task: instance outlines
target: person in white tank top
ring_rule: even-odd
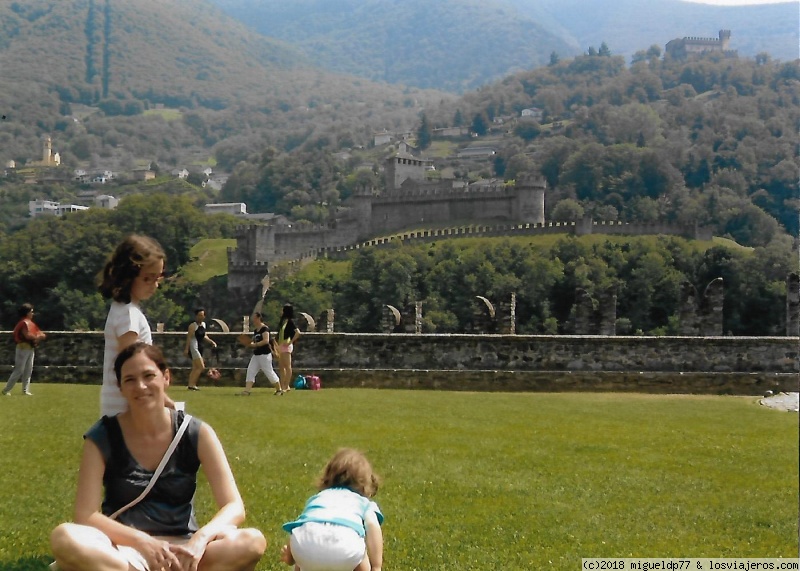
[[[101,273],[99,289],[104,298],[112,300],[104,331],[105,346],[104,353],[103,378],[100,401],[101,416],[112,416],[127,410],[127,403],[119,390],[113,368],[115,357],[126,347],[138,341],[153,344],[150,326],[139,304],[154,295],[164,274],[166,255],[158,242],[147,236],[133,234],[126,237],[115,249]],[[167,405],[174,408],[174,402],[168,397]]]

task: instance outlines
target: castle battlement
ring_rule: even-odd
[[[402,194],[384,195],[375,196],[372,200],[375,202],[385,203],[390,202],[404,202],[415,199],[437,198],[443,200],[457,199],[464,197],[480,198],[482,196],[489,196],[494,197],[499,194],[504,194],[513,195],[519,190],[514,187],[483,187],[479,190],[457,189],[444,189],[440,188],[412,190],[403,192]]]
[[[388,247],[394,244],[433,241],[451,238],[479,236],[502,236],[560,234],[584,235],[589,234],[630,235],[672,235],[707,240],[712,238],[709,230],[692,225],[674,225],[666,223],[631,223],[620,221],[595,221],[588,219],[561,222],[551,221],[543,223],[519,223],[463,226],[407,232],[389,237],[370,240],[346,246],[320,248],[317,252],[317,257],[332,258],[342,258],[353,252],[366,248],[377,248]]]
[[[543,179],[539,184],[531,185],[511,185],[497,184],[482,186],[470,186],[455,188],[448,188],[439,186],[431,188],[420,188],[404,189],[396,193],[374,195],[370,197],[372,201],[380,203],[403,202],[416,199],[437,198],[444,200],[467,198],[478,198],[487,197],[496,198],[498,194],[505,194],[509,196],[514,196],[521,192],[525,192],[529,190],[545,190],[546,184]]]
[[[569,222],[545,222],[544,217],[544,203],[547,185],[544,177],[537,173],[520,177],[515,185],[509,185],[494,181],[469,186],[463,181],[445,180],[438,182],[425,181],[424,167],[427,161],[406,157],[395,157],[386,160],[386,193],[375,196],[367,186],[359,189],[346,206],[350,208],[331,224],[294,223],[290,225],[256,224],[239,225],[236,230],[237,249],[228,251],[229,275],[229,288],[245,290],[257,288],[260,281],[259,273],[268,273],[279,264],[281,268],[294,268],[318,257],[343,257],[362,248],[385,247],[404,242],[429,241],[468,236],[504,236],[546,234],[663,234],[697,237],[701,230],[695,227],[664,224],[628,224],[615,221],[595,222],[588,218]],[[411,226],[441,226],[463,220],[485,221],[472,225],[406,232],[402,230]],[[369,240],[370,236],[394,234],[394,236]],[[236,278],[231,282],[230,275],[236,273]]]
[[[257,268],[261,269],[268,268],[270,262],[264,261],[237,261],[229,259],[228,266],[229,270],[243,270],[248,269]]]
[[[686,57],[690,53],[700,53],[708,51],[717,51],[726,54],[736,53],[729,50],[731,31],[722,29],[718,34],[718,38],[702,37],[685,37],[669,41],[665,46],[665,50],[671,57],[678,58]]]
[[[331,231],[334,227],[330,224],[312,224],[301,223],[275,227],[280,234],[312,234]]]

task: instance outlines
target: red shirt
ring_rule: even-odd
[[[26,317],[20,320],[13,330],[13,334],[15,343],[24,343],[37,344],[41,337],[41,330],[34,322]]]

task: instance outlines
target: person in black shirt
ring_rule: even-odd
[[[273,355],[278,356],[277,348],[274,342],[270,337],[269,327],[264,323],[262,314],[256,311],[252,318],[254,329],[251,340],[242,336],[242,342],[248,348],[253,349],[253,354],[248,365],[246,376],[246,387],[240,394],[244,396],[250,396],[258,371],[263,371],[270,383],[277,386],[276,395],[282,394],[279,378],[273,368]]]
[[[239,528],[245,517],[245,509],[222,445],[213,429],[197,418],[187,419],[183,412],[165,408],[165,396],[172,377],[161,349],[138,341],[124,349],[115,360],[114,368],[122,393],[128,404],[126,412],[99,420],[85,435],[74,509],[74,523],[62,523],[51,533],[51,548],[56,561],[50,568],[68,571],[86,571],[102,569],[130,569],[138,571],[183,571],[200,568],[253,571],[265,551],[266,543],[263,533],[253,528]],[[194,516],[193,501],[201,467],[217,508],[206,525],[199,526]],[[142,497],[180,427],[186,420],[188,426],[152,488]],[[138,503],[130,501],[141,496]]]
[[[204,308],[197,308],[195,311],[195,321],[190,324],[187,333],[185,347],[184,351],[192,358],[192,368],[190,372],[187,389],[195,391],[201,390],[197,386],[199,379],[206,367],[202,354],[202,342],[209,342],[213,347],[217,347],[217,343],[208,336],[205,320],[205,312]]]

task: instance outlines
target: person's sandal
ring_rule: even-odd
[[[278,396],[283,395],[285,391],[281,390],[283,389],[278,389],[274,392],[274,396]]]

